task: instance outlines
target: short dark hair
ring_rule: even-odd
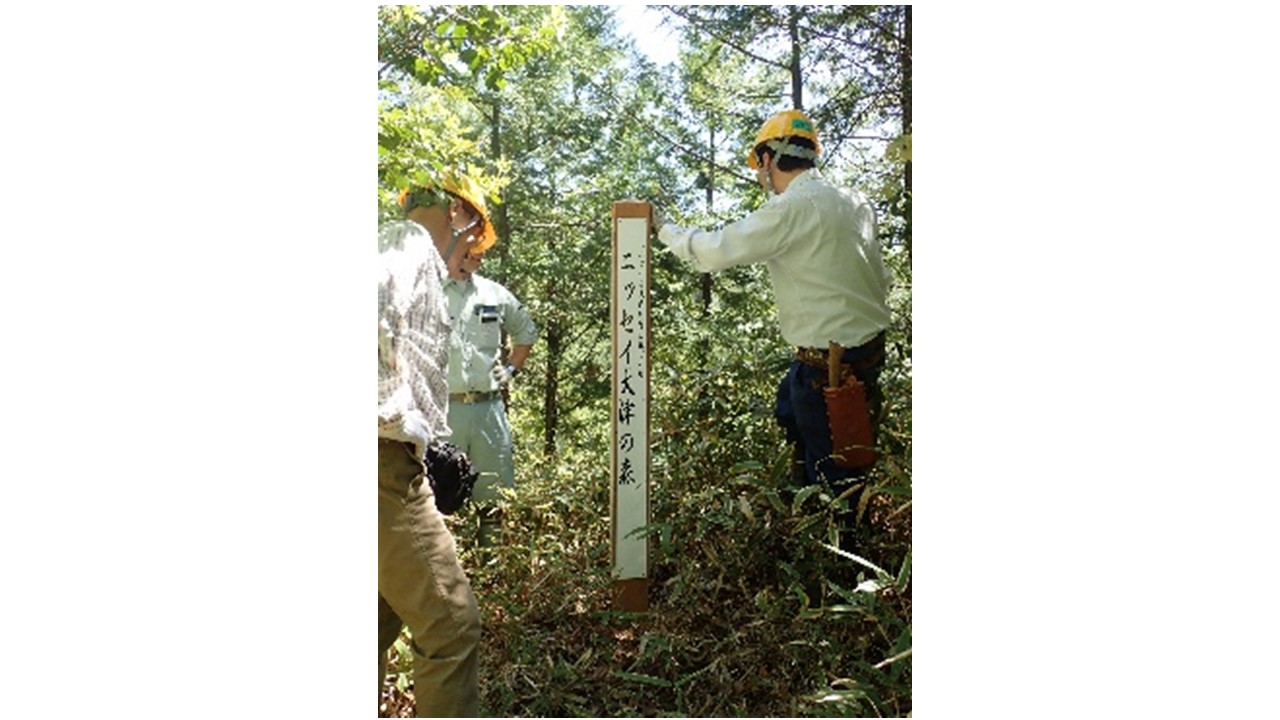
[[[798,169],[811,168],[815,167],[815,161],[810,158],[803,158],[785,154],[779,156],[765,141],[755,147],[753,151],[758,161],[762,166],[764,155],[768,154],[775,159],[775,165],[780,171],[787,172]],[[804,148],[811,151],[816,150],[816,146],[811,139],[798,136],[789,136],[780,139],[783,143]]]

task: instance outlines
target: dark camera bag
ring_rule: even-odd
[[[451,515],[461,508],[472,493],[478,474],[468,457],[453,444],[436,440],[427,447],[425,461],[428,471],[428,480],[434,492],[436,505],[442,514]]]

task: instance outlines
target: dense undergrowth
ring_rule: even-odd
[[[789,451],[769,413],[784,354],[767,347],[728,374],[713,365],[693,374],[654,370],[657,405],[653,422],[650,546],[650,611],[642,614],[619,613],[611,608],[607,405],[579,410],[604,413],[594,438],[580,433],[576,444],[547,459],[527,450],[520,455],[518,494],[507,501],[504,545],[489,551],[477,550],[475,519],[467,510],[451,521],[482,612],[481,713],[490,716],[910,716],[911,703],[910,329],[891,332],[889,366],[882,380],[887,400],[881,427],[882,459],[868,481],[856,558],[838,549],[833,517],[850,502],[824,486],[805,487],[791,480]],[[383,698],[386,716],[411,716],[411,681],[402,637]],[[512,410],[518,437],[525,418]]]

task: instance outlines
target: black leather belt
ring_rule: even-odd
[[[465,404],[472,404],[496,399],[500,397],[501,393],[497,391],[489,391],[485,392],[475,392],[449,393],[449,400],[452,402],[459,402]]]

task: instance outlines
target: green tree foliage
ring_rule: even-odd
[[[909,80],[909,17],[900,6],[680,6],[663,11],[682,31],[679,63],[658,69],[619,35],[612,9],[600,6],[385,6],[379,9],[379,217],[395,215],[394,197],[407,181],[461,163],[487,187],[500,238],[482,271],[513,289],[537,320],[543,334],[510,394],[509,412],[516,440],[517,492],[506,501],[507,544],[485,555],[475,549],[475,519],[465,511],[451,521],[485,618],[481,678],[482,713],[509,716],[909,715],[911,706],[910,535],[911,417],[909,196]],[[763,267],[743,267],[704,277],[655,247],[652,280],[651,612],[636,617],[611,609],[609,527],[611,207],[626,198],[663,200],[683,221],[710,227],[741,216],[764,199],[742,159],[763,118],[791,104],[794,78],[824,140],[824,174],[865,191],[879,209],[886,256],[896,277],[882,436],[885,453],[861,508],[866,524],[865,552],[850,558],[832,548],[833,514],[849,503],[824,486],[798,486],[790,480],[788,449],[772,419],[773,398],[790,351],[777,332],[772,293]],[[388,714],[407,713],[412,690],[402,671],[387,690]]]
[[[505,183],[502,163],[486,160],[484,127],[486,105],[494,105],[493,95],[506,86],[506,75],[555,45],[565,23],[561,9],[526,6],[379,6],[379,209],[382,219],[396,215],[395,196],[406,184],[435,177],[443,167],[462,167],[495,196]]]
[[[480,81],[487,90],[496,91],[506,85],[506,73],[555,44],[564,19],[562,9],[557,7],[455,5],[451,6],[380,6],[378,48],[382,72],[394,68],[425,86],[441,83],[467,85]]]
[[[882,216],[899,219],[888,227],[890,244],[910,244],[904,227],[909,199],[910,67],[910,6],[763,6],[663,6],[681,22],[687,43],[734,59],[741,67],[729,81],[714,82],[717,98],[733,98],[754,103],[754,110],[737,110],[737,147],[745,147],[763,120],[774,111],[792,107],[804,109],[820,129],[824,151],[823,167],[852,173],[856,185],[873,192],[881,204]]]

